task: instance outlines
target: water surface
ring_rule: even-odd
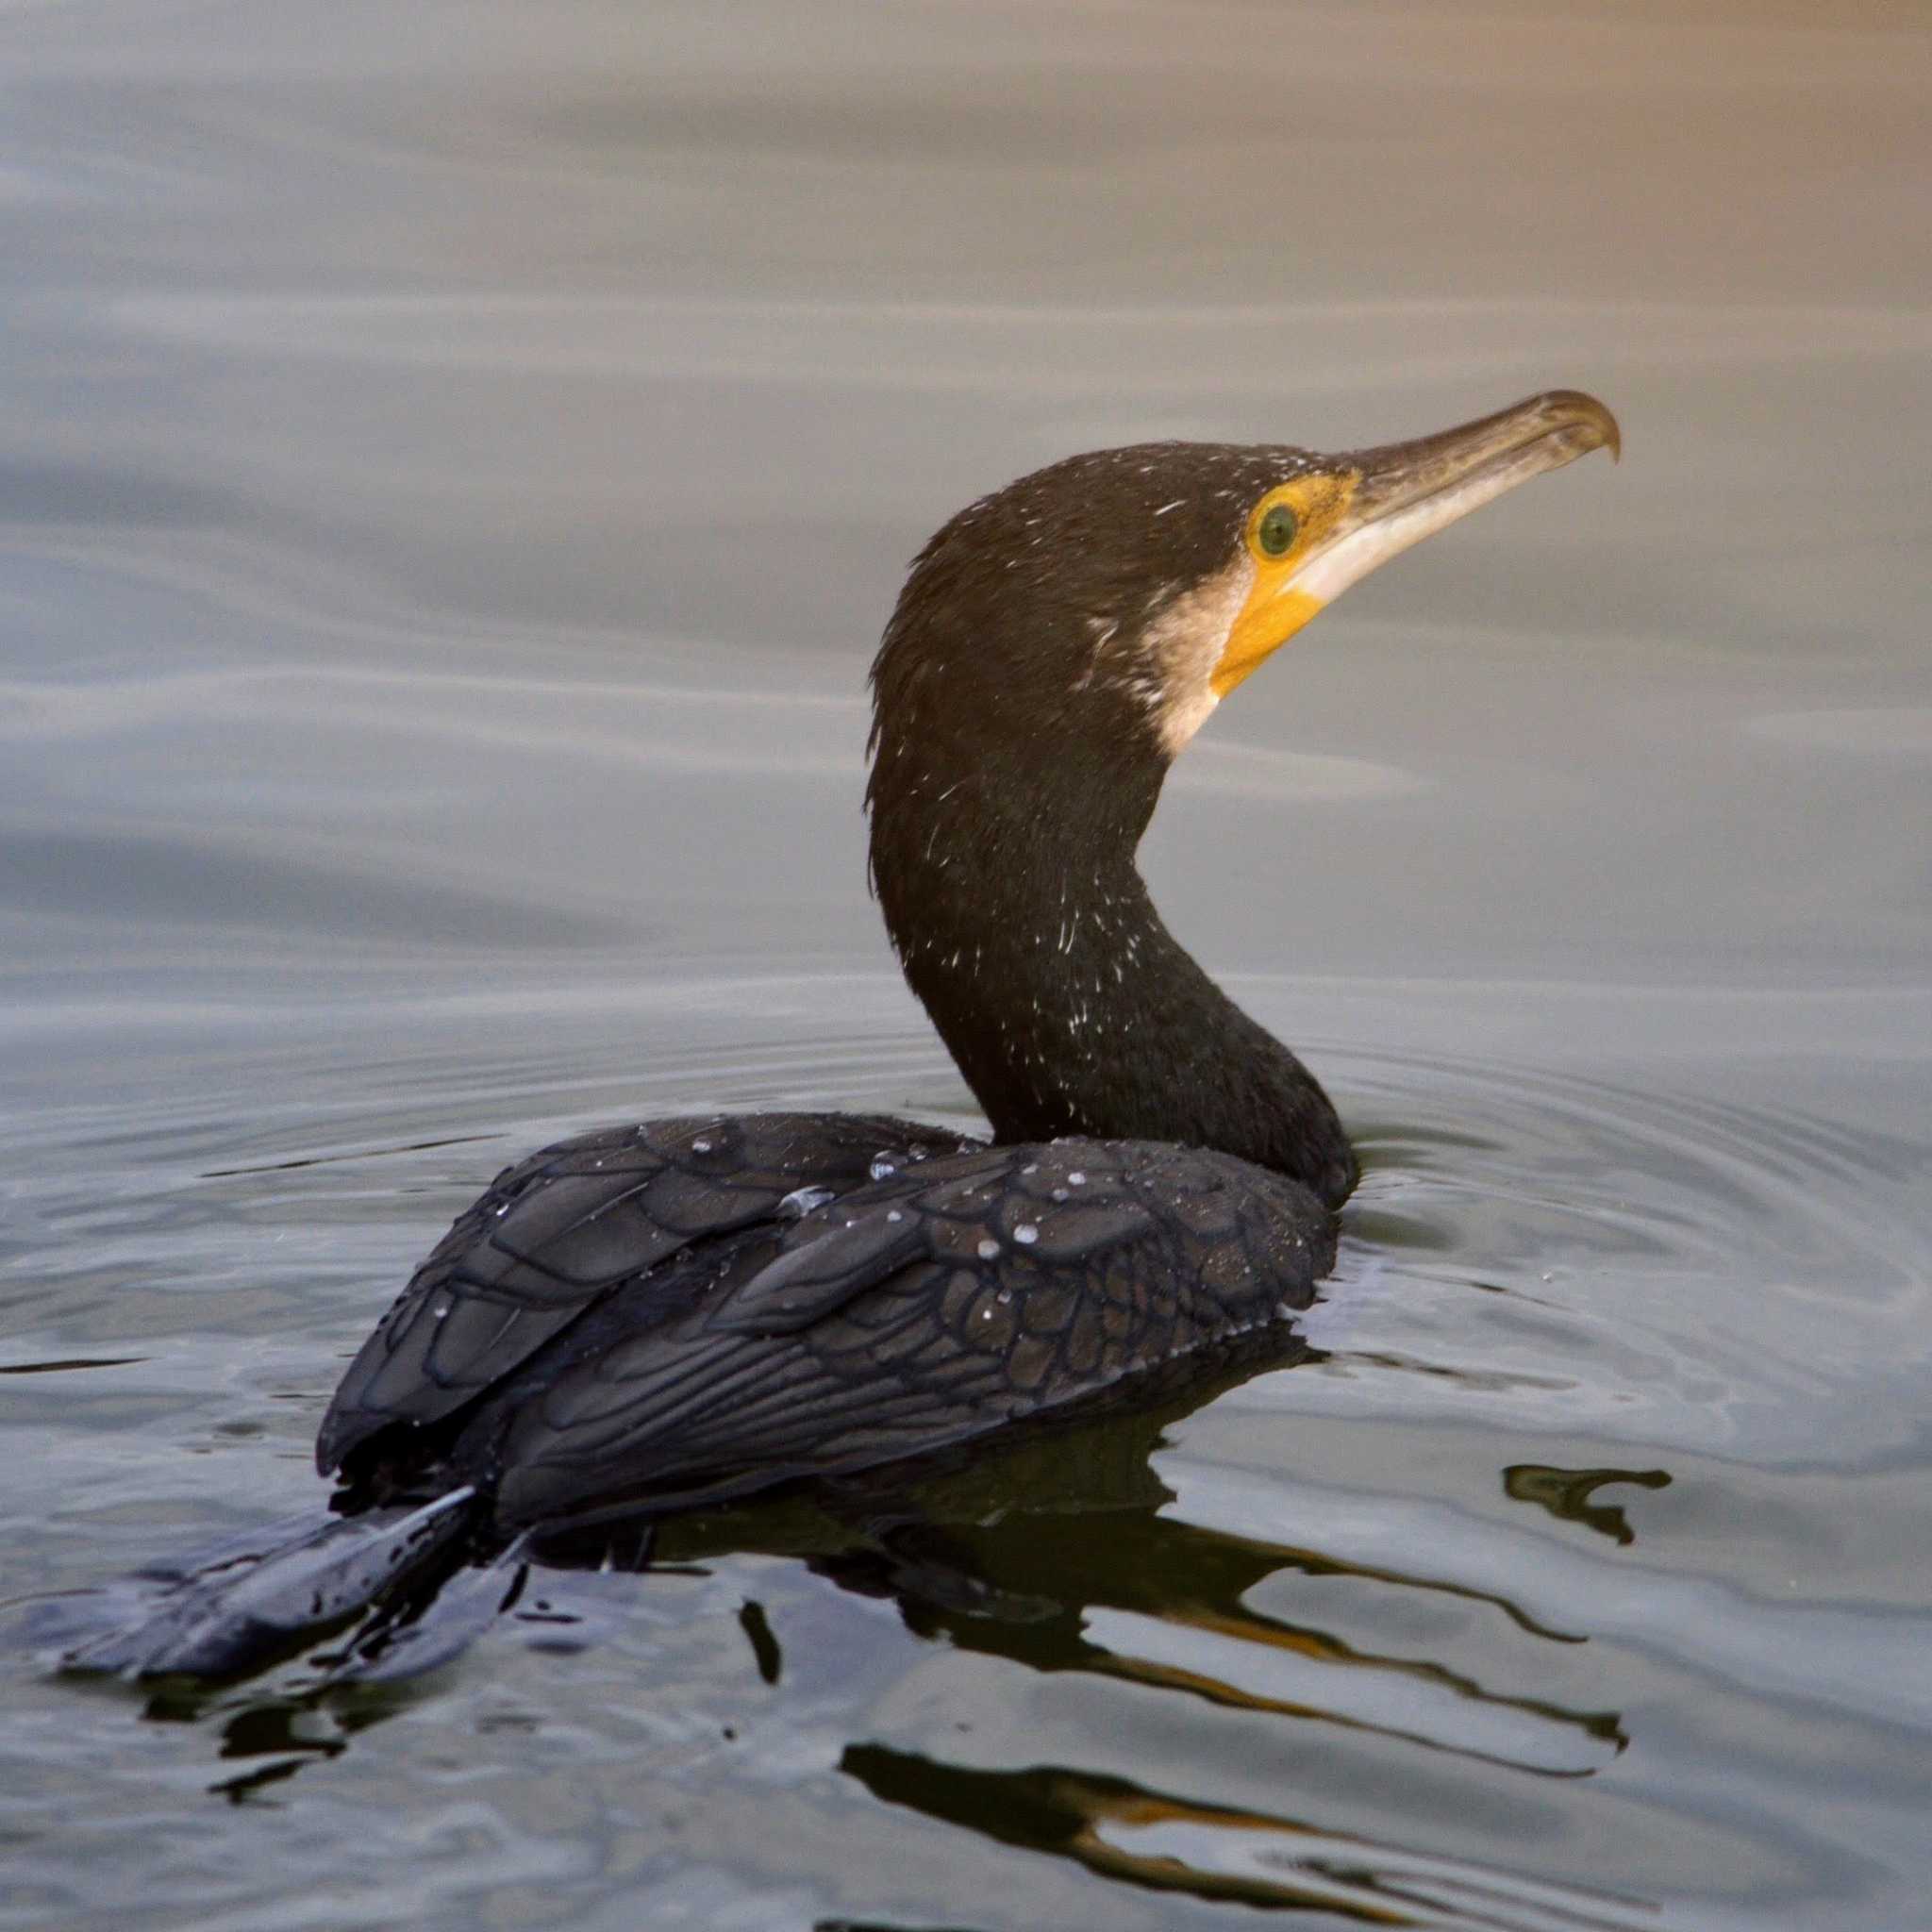
[[[1220,712],[1174,778],[1142,857],[1167,917],[1257,1015],[1305,1050],[1360,1137],[1368,1170],[1306,1358],[1173,1416],[966,1472],[939,1512],[973,1598],[895,1590],[808,1511],[691,1528],[673,1573],[551,1572],[466,1659],[405,1689],[319,1693],[305,1664],[204,1697],[57,1681],[31,1649],[7,1663],[2,1924],[1211,1928],[1278,1909],[1318,1925],[1893,1928],[1922,1917],[1932,1636],[1926,1381],[1932,1269],[1932,688],[1924,626],[1932,40],[1917,8],[1126,6],[655,9],[603,6],[233,7],[108,1],[5,17],[6,447],[0,454],[0,1535],[7,1595],[48,1606],[154,1556],[312,1506],[309,1441],[336,1375],[414,1259],[491,1173],[549,1137],[647,1112],[765,1106],[884,1108],[972,1124],[972,1103],[892,971],[862,872],[863,669],[908,557],[966,498],[1068,450],[1168,433],[1354,446],[1443,425],[1557,381],[1604,393],[1628,448],[1500,504],[1359,588]]]

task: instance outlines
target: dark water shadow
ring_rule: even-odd
[[[1290,1620],[1254,1607],[1273,1580],[1347,1578],[1373,1593],[1448,1600],[1502,1617],[1522,1641],[1572,1647],[1584,1634],[1550,1628],[1511,1599],[1426,1574],[1362,1564],[1324,1553],[1318,1521],[1303,1544],[1233,1533],[1179,1519],[1156,1460],[1173,1425],[1216,1391],[1195,1391],[1158,1408],[1037,1433],[990,1453],[884,1473],[762,1503],[539,1543],[537,1561],[552,1570],[693,1570],[741,1553],[791,1557],[846,1591],[891,1603],[913,1634],[1041,1674],[1081,1673],[1148,1687],[1220,1707],[1366,1732],[1546,1777],[1591,1776],[1628,1743],[1621,1717],[1509,1692],[1435,1660],[1381,1653],[1318,1623]],[[752,1667],[768,1685],[785,1681],[784,1646],[760,1603],[740,1612]],[[508,1622],[542,1624],[546,1643],[568,1642],[568,1588],[529,1594]],[[1530,1739],[1533,1749],[1513,1753],[1507,1738]]]
[[[789,1556],[844,1590],[895,1605],[904,1625],[922,1639],[1041,1674],[1079,1674],[1299,1730],[1317,1755],[1346,1734],[1550,1781],[1591,1778],[1630,1742],[1621,1713],[1579,1708],[1483,1681],[1444,1662],[1374,1650],[1330,1627],[1257,1609],[1278,1580],[1344,1578],[1367,1592],[1452,1599],[1502,1619],[1525,1654],[1524,1677],[1540,1675],[1537,1650],[1583,1642],[1583,1634],[1549,1628],[1511,1600],[1416,1572],[1358,1564],[1324,1554],[1319,1521],[1302,1544],[1232,1533],[1178,1519],[1157,1460],[1174,1424],[1206,1397],[1201,1392],[1154,1412],[1105,1418],[904,1480],[899,1474],[658,1524],[644,1563],[649,1570],[700,1571],[734,1553]],[[1099,1877],[1201,1900],[1391,1925],[1454,1924],[1551,1932],[1650,1924],[1653,1909],[1641,1899],[1591,1892],[1334,1831],[1291,1812],[1247,1810],[1077,1765],[974,1766],[855,1737],[838,1765],[879,1800],[997,1842],[1074,1860]],[[793,1667],[781,1621],[749,1599],[740,1609],[748,1671],[781,1692]],[[550,1567],[624,1568],[639,1548],[603,1533],[574,1549],[559,1542],[541,1554]],[[570,1617],[568,1579],[541,1595],[549,1641]]]
[[[1616,1468],[1570,1469],[1532,1464],[1514,1464],[1502,1471],[1503,1491],[1510,1499],[1535,1504],[1558,1520],[1578,1523],[1625,1547],[1636,1540],[1621,1505],[1595,1502],[1595,1491],[1610,1484],[1626,1484],[1653,1491],[1670,1486],[1673,1477],[1662,1469],[1630,1470]]]
[[[1233,1713],[1306,1727],[1310,1740],[1352,1734],[1550,1779],[1591,1777],[1627,1744],[1622,1717],[1519,1693],[1438,1660],[1380,1650],[1318,1620],[1258,1609],[1260,1600],[1318,1601],[1303,1584],[1340,1577],[1377,1597],[1449,1601],[1503,1619],[1516,1644],[1574,1646],[1581,1634],[1548,1627],[1510,1599],[1418,1572],[1367,1566],[1324,1553],[1319,1520],[1302,1542],[1237,1534],[1180,1519],[1157,1460],[1176,1423],[1259,1364],[1244,1363],[1149,1408],[1027,1430],[1002,1443],[684,1517],[607,1524],[494,1555],[494,1568],[460,1568],[411,1602],[403,1617],[321,1631],[265,1674],[222,1685],[176,1677],[142,1686],[148,1722],[213,1724],[228,1774],[208,1789],[232,1804],[256,1802],[309,1766],[340,1757],[355,1736],[407,1707],[474,1639],[558,1654],[596,1647],[622,1617],[607,1588],[573,1591],[575,1573],[634,1573],[640,1593],[666,1574],[703,1572],[740,1554],[787,1557],[847,1591],[891,1603],[914,1636],[1042,1675],[1083,1674]],[[1002,1839],[1040,1810],[1037,1774],[1017,1770],[1006,1803],[999,1773],[942,1783],[946,1791],[971,1790],[975,1826]],[[783,1621],[751,1599],[740,1607],[746,1671],[782,1696],[792,1663]],[[423,1666],[396,1682],[368,1681],[360,1667],[382,1658],[398,1629],[422,1635]],[[846,1768],[886,1765],[855,1739]]]
[[[1068,1859],[1103,1877],[1156,1892],[1277,1911],[1320,1912],[1324,1919],[1384,1926],[1463,1926],[1497,1932],[1618,1932],[1656,1924],[1656,1908],[1641,1898],[1547,1885],[1473,1861],[1410,1852],[1353,1834],[1337,1833],[1292,1815],[1203,1804],[1130,1780],[1052,1764],[995,1772],[943,1763],[926,1755],[866,1743],[846,1750],[840,1767],[881,1801],[984,1834],[1001,1843]]]

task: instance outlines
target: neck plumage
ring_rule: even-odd
[[[1217,1148],[1293,1176],[1335,1207],[1352,1189],[1357,1169],[1331,1103],[1297,1058],[1226,998],[1159,919],[1132,858],[1165,775],[1163,760],[1084,761],[1075,756],[1032,773],[1003,773],[996,758],[946,768],[930,747],[882,733],[869,793],[874,886],[903,970],[1003,1142],[1073,1135],[1147,1140]]]

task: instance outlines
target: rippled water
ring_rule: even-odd
[[[244,8],[118,2],[5,15],[8,447],[0,463],[0,1590],[13,1606],[0,1734],[1,1924],[1206,1928],[1290,1909],[1312,1925],[1894,1928],[1923,1921],[1932,1611],[1926,1399],[1932,1268],[1932,724],[1923,539],[1932,418],[1926,30],[1916,9],[1122,7],[661,9],[441,6]],[[906,558],[951,507],[1053,454],[1152,434],[1287,437],[1337,448],[1438,426],[1557,380],[1607,395],[1629,453],[1535,486],[1364,584],[1223,710],[1176,774],[1143,857],[1170,922],[1325,1078],[1367,1165],[1305,1358],[1174,1412],[991,1456],[933,1482],[911,1571],[804,1503],[687,1524],[654,1574],[549,1569],[466,1658],[404,1688],[324,1690],[312,1658],[225,1690],[145,1692],[53,1677],[48,1631],[140,1562],[314,1506],[308,1444],[336,1374],[418,1253],[511,1155],[597,1122],[711,1106],[882,1107],[970,1124],[971,1102],[893,974],[863,889],[862,669]]]

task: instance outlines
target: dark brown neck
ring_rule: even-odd
[[[1217,1147],[1300,1179],[1333,1207],[1348,1195],[1357,1167],[1332,1104],[1299,1060],[1224,994],[1162,924],[1134,864],[1133,853],[1158,796],[1165,760],[1116,751],[1106,759],[1052,757],[1028,773],[997,771],[988,759],[943,761],[931,741],[895,741],[882,729],[871,789],[873,876],[888,928],[906,974],[1002,1141],[1042,1140],[1068,1133]]]

